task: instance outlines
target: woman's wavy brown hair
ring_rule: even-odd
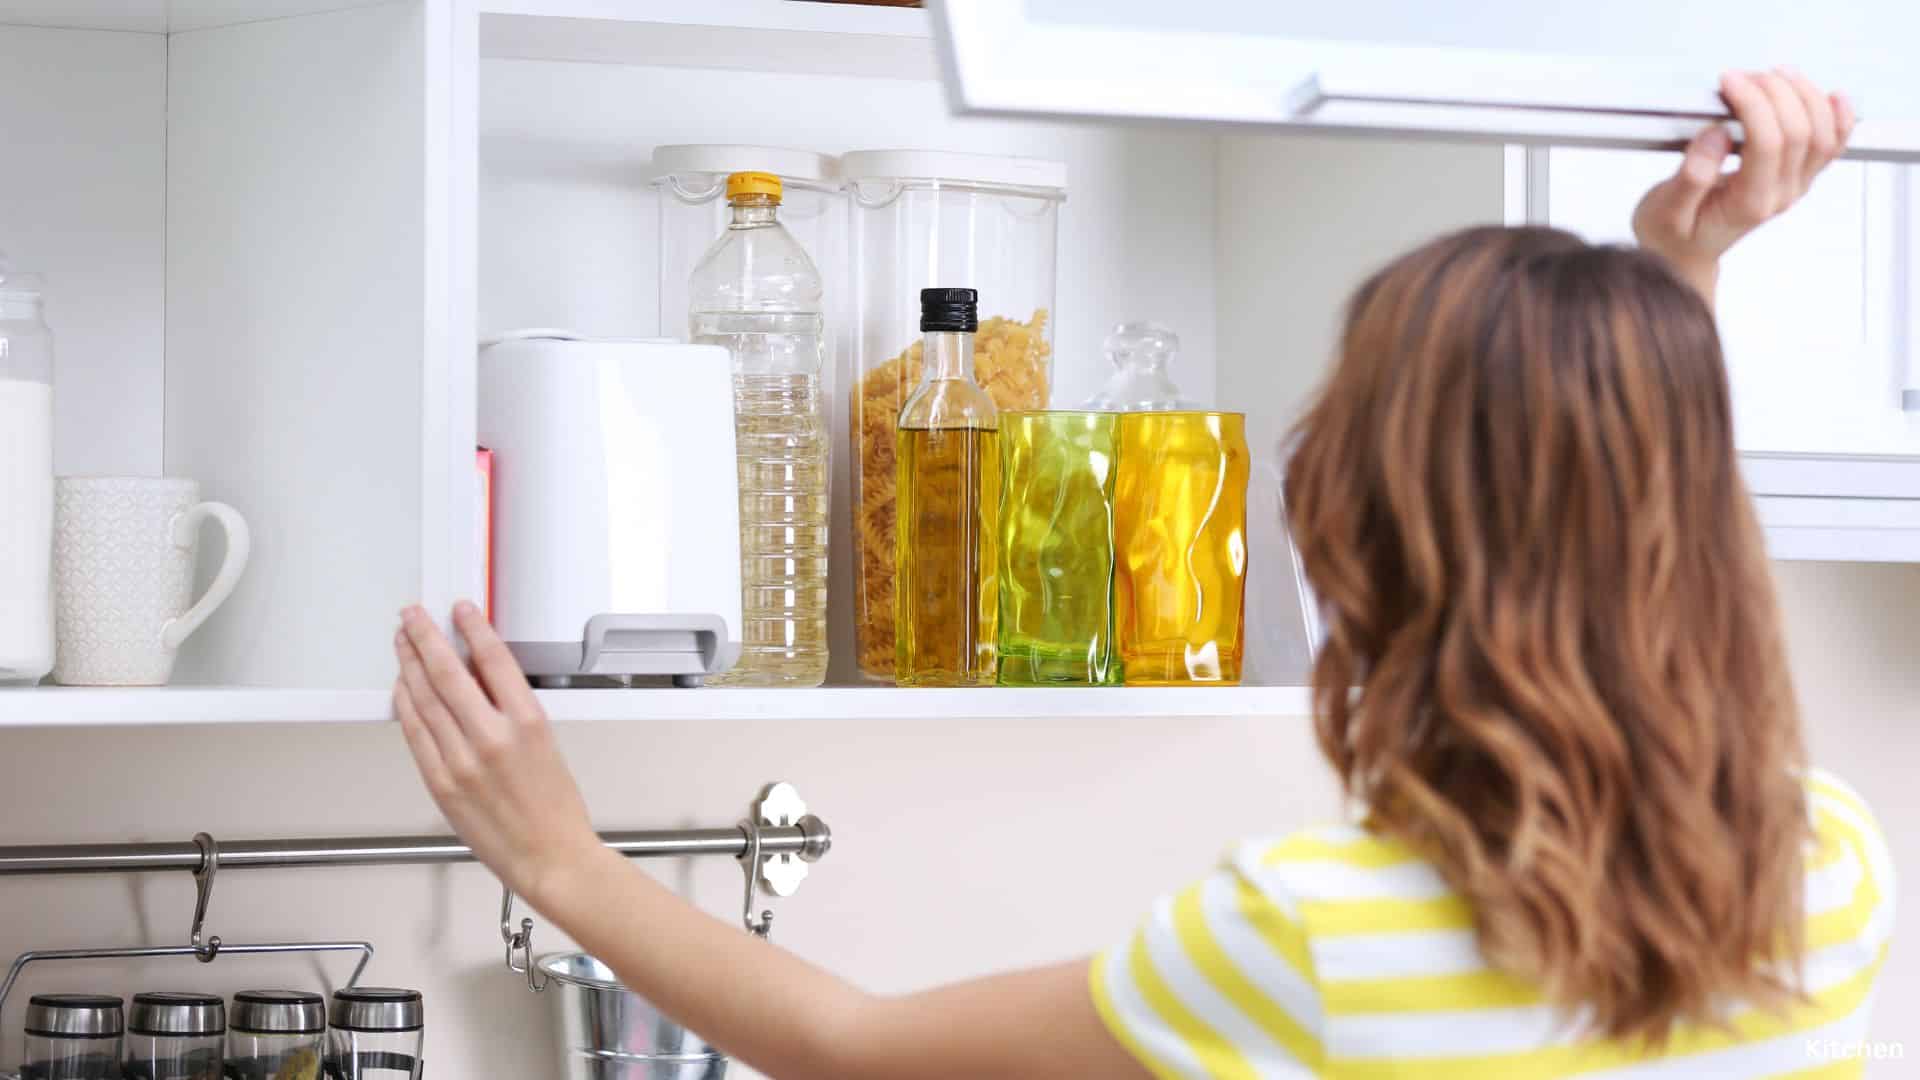
[[[1312,674],[1319,743],[1377,830],[1410,842],[1473,904],[1480,947],[1492,965],[1536,982],[1603,1036],[1662,1044],[1680,1022],[1712,1023],[1727,996],[1778,1007],[1798,995],[1806,815],[1801,737],[1760,533],[1736,462],[1728,384],[1712,312],[1660,258],[1542,228],[1476,228],[1446,236],[1399,259],[1366,282],[1350,302],[1338,366],[1297,429],[1286,478],[1289,524],[1324,616],[1325,640]]]

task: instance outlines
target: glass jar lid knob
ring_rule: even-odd
[[[1197,407],[1182,398],[1168,373],[1169,364],[1180,350],[1179,337],[1170,327],[1151,321],[1121,323],[1105,338],[1104,347],[1107,356],[1116,369],[1101,391],[1088,400],[1084,408],[1099,411],[1172,411],[1193,409]]]

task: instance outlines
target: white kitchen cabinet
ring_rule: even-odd
[[[1900,0],[1856,0],[1824,5],[1736,0],[1678,5],[1655,0],[1577,6],[1489,0],[1438,10],[1414,0],[1367,0],[1335,5],[1271,5],[1210,0],[1174,5],[1137,0],[983,0],[939,5],[946,76],[959,104],[987,115],[1083,115],[1190,120],[1275,130],[1509,144],[1507,221],[1550,222],[1599,240],[1628,240],[1631,207],[1650,183],[1675,167],[1670,151],[1727,110],[1713,90],[1719,71],[1791,63],[1853,96],[1862,118],[1849,155],[1796,211],[1743,245],[1727,262],[1720,306],[1744,464],[1775,554],[1786,559],[1920,560],[1920,534],[1911,527],[1920,499],[1920,323],[1916,322],[1912,169],[1901,163],[1920,160],[1920,93],[1904,48],[1920,29],[1920,6]],[[1419,198],[1421,180],[1409,175],[1406,198]]]
[[[188,645],[172,689],[0,692],[0,724],[383,720],[392,668],[387,641],[398,606],[417,599],[441,611],[468,588],[475,556],[475,348],[482,336],[519,326],[562,325],[591,335],[671,335],[658,312],[652,148],[686,142],[788,145],[831,153],[894,146],[1046,157],[1067,162],[1069,197],[1060,222],[1054,401],[1075,404],[1106,377],[1100,342],[1114,322],[1151,317],[1174,325],[1186,347],[1176,375],[1186,395],[1248,412],[1254,453],[1270,467],[1294,402],[1324,371],[1341,293],[1371,265],[1445,227],[1500,218],[1507,192],[1501,147],[1488,142],[1307,139],[1287,130],[953,114],[929,12],[761,0],[170,0],[62,5],[0,0],[0,86],[22,107],[0,118],[14,161],[0,175],[0,242],[21,266],[48,271],[49,317],[59,338],[59,471],[190,474],[254,523],[255,559],[232,602]],[[835,687],[823,691],[553,692],[544,699],[559,718],[903,717],[1300,715],[1304,628],[1282,534],[1255,531],[1248,686],[1241,689],[933,692],[852,687],[848,545],[834,545]],[[1789,455],[1768,520],[1803,553],[1829,551],[1834,536],[1877,537],[1879,558],[1903,557],[1901,508],[1860,497],[1844,521],[1819,516],[1834,475]],[[1866,485],[1904,485],[1903,451],[1888,443]],[[836,523],[847,521],[845,440],[836,440]],[[1836,455],[1849,471],[1870,465],[1862,444]]]
[[[1920,34],[1920,8],[1904,0],[1841,0],[1823,5],[1787,0],[1618,0],[1604,4],[1552,4],[1529,0],[1486,0],[1439,6],[1419,0],[1356,0],[1334,4],[1276,4],[1234,0],[949,0],[936,3],[945,29],[943,60],[958,103],[983,112],[1194,120],[1327,131],[1549,144],[1648,148],[1684,143],[1704,117],[1726,115],[1715,89],[1719,71],[1790,63],[1855,95],[1863,119],[1852,145],[1855,156],[1896,161],[1920,158],[1920,87],[1912,80],[1907,48]]]
[[[1151,316],[1176,326],[1187,348],[1177,375],[1188,395],[1214,399],[1224,361],[1215,338],[1215,137],[1205,132],[953,117],[941,88],[927,13],[761,0],[276,0],[74,4],[0,0],[0,54],[24,60],[0,70],[10,100],[32,104],[0,118],[0,134],[21,162],[0,172],[0,240],[20,266],[48,270],[49,317],[59,338],[58,471],[190,474],[253,523],[255,556],[237,595],[190,643],[169,689],[41,689],[0,693],[0,725],[383,720],[395,610],[413,599],[442,611],[468,589],[474,557],[475,347],[483,335],[522,325],[564,325],[595,336],[676,333],[658,317],[652,148],[682,142],[790,145],[831,152],[896,145],[1061,159],[1070,168],[1056,320],[1056,401],[1077,403],[1106,377],[1099,343],[1114,322]],[[1228,689],[945,693],[842,686],[821,691],[564,692],[545,697],[560,719],[881,716],[915,718],[1301,715],[1298,649],[1248,666],[1262,684]],[[835,545],[835,651],[851,658],[846,546]],[[1260,625],[1300,620],[1293,593],[1277,578],[1265,589],[1283,609]]]
[[[427,88],[444,56],[427,47],[432,19],[426,7],[271,0],[259,3],[0,3],[0,76],[11,104],[0,121],[9,161],[0,171],[0,243],[18,268],[45,271],[47,317],[56,337],[56,472],[188,475],[246,515],[256,543],[239,590],[184,650],[175,677],[186,684],[270,687],[372,688],[391,655],[381,633],[402,597],[447,593],[454,565],[428,544],[450,518],[445,458],[424,453],[422,431],[446,432],[446,396],[425,386],[444,382],[447,257],[444,201],[427,198],[435,158]],[[0,696],[0,724],[60,715],[52,690]]]
[[[1775,555],[1780,558],[1879,561],[1920,561],[1920,370],[1916,370],[1914,240],[1913,167],[1877,162],[1841,162],[1828,169],[1799,207],[1742,242],[1723,261],[1717,311],[1735,410],[1736,440]],[[1678,167],[1675,153],[1556,147],[1512,151],[1510,218],[1565,227],[1597,242],[1632,242],[1629,217],[1640,192]]]

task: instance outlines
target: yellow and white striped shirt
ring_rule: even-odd
[[[1649,1056],[1585,1034],[1576,1018],[1547,1004],[1533,986],[1487,967],[1477,947],[1468,906],[1429,865],[1402,845],[1351,827],[1328,827],[1238,847],[1220,872],[1157,904],[1136,936],[1095,959],[1091,993],[1107,1026],[1133,1056],[1161,1080],[1220,1080],[1314,1076],[1361,1080],[1535,1080],[1576,1075],[1612,1080],[1785,1078],[1815,1080],[1860,1076],[1873,1050],[1865,1027],[1893,925],[1894,875],[1885,841],[1863,799],[1836,779],[1818,771],[1808,778],[1817,842],[1807,858],[1805,975],[1810,1001],[1786,1013],[1735,1010],[1729,1028],[1683,1027],[1659,1055]]]

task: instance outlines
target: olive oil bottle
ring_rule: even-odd
[[[995,681],[997,648],[999,509],[1002,483],[997,411],[991,397],[974,379],[974,335],[978,325],[976,291],[941,287],[921,292],[924,376],[903,406],[897,429],[896,676],[902,686],[986,686]]]

